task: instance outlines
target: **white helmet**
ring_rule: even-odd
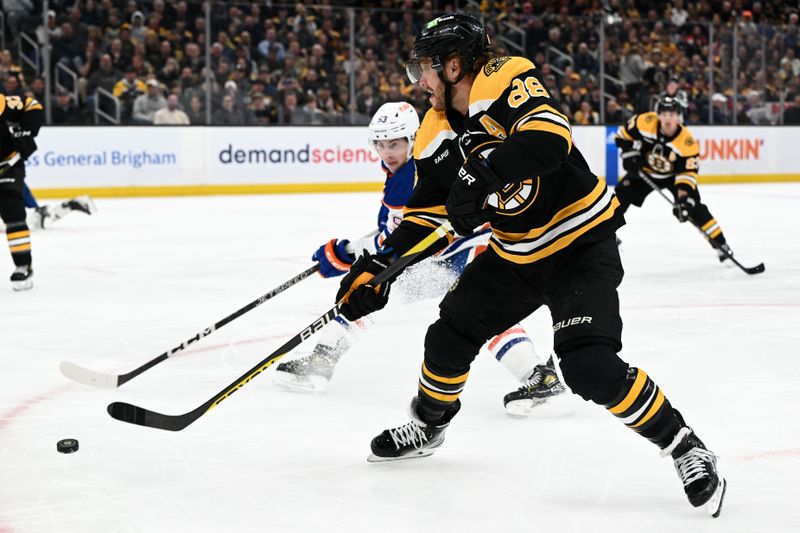
[[[420,121],[414,106],[406,102],[387,102],[378,109],[372,118],[369,125],[369,142],[371,147],[375,148],[376,141],[403,138],[408,140],[408,158],[413,154],[413,146],[417,131],[420,125]]]

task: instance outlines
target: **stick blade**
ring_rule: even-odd
[[[66,377],[78,383],[89,386],[106,389],[113,389],[119,387],[119,381],[118,376],[100,373],[87,369],[75,364],[66,361],[60,363],[59,367],[62,374]]]
[[[752,275],[753,274],[757,274],[762,273],[765,271],[765,267],[764,263],[761,263],[753,267],[747,268],[745,268],[745,272]]]
[[[125,422],[141,426],[171,431],[181,431],[197,418],[192,416],[195,412],[175,416],[158,413],[130,404],[123,402],[114,402],[108,405],[107,410],[110,416],[115,419]]]

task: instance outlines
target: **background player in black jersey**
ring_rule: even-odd
[[[617,186],[615,191],[620,203],[620,209],[623,214],[631,204],[641,207],[645,199],[654,189],[640,177],[644,173],[658,188],[670,190],[675,202],[673,213],[680,222],[689,221],[701,230],[717,253],[720,261],[726,260],[732,253],[720,226],[700,197],[697,181],[699,169],[699,145],[688,129],[682,125],[683,105],[677,98],[661,95],[654,111],[633,116],[619,131],[615,140],[621,152],[622,163],[626,173]]]
[[[18,291],[32,288],[32,262],[30,232],[26,220],[26,213],[23,195],[25,172],[25,161],[37,150],[35,138],[44,120],[43,108],[38,101],[30,97],[9,96],[0,94],[0,215],[6,227],[6,234],[13,260],[16,267],[11,276],[12,288]]]
[[[398,254],[404,253],[439,221],[448,218],[459,233],[465,235],[488,220],[493,228],[488,250],[471,262],[440,304],[440,318],[428,329],[417,393],[410,405],[411,422],[383,432],[373,440],[371,462],[427,456],[442,444],[447,426],[460,409],[460,398],[474,358],[485,341],[546,304],[553,316],[554,346],[565,382],[575,394],[603,406],[642,436],[659,445],[664,456],[671,455],[692,506],[705,505],[715,517],[719,513],[726,483],[716,469],[716,457],[708,451],[647,373],[619,359],[622,326],[616,289],[624,274],[613,234],[624,223],[617,200],[601,179],[591,173],[579,150],[572,144],[571,127],[542,80],[541,72],[527,59],[516,57],[491,58],[487,53],[488,40],[483,25],[473,17],[457,13],[431,20],[417,35],[414,45],[415,60],[408,66],[409,77],[430,94],[431,109],[424,118],[417,137],[432,139],[417,158],[417,184],[402,221],[385,243]],[[366,256],[355,262],[337,294],[343,315],[352,320],[384,307],[388,299],[389,282],[373,286],[369,281],[386,266],[386,256]]]

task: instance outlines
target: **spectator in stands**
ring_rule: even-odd
[[[713,124],[730,124],[731,122],[728,111],[728,98],[720,93],[715,93],[712,97],[712,118]]]
[[[22,90],[19,78],[15,74],[11,74],[6,77],[2,93],[6,96],[17,96],[22,97],[24,94],[23,90]]]
[[[131,116],[134,102],[138,96],[145,93],[147,88],[144,82],[137,77],[135,69],[130,64],[126,70],[123,78],[116,83],[113,88],[112,94],[121,101],[123,118],[127,120]]]
[[[160,83],[155,79],[149,79],[147,83],[146,93],[138,96],[134,102],[133,109],[133,118],[135,123],[142,124],[153,124],[154,116],[157,111],[166,107],[167,103],[163,96]]]
[[[83,44],[79,37],[75,35],[72,23],[66,22],[61,25],[61,35],[53,43],[53,60],[76,72],[82,62],[81,56],[84,50]]]
[[[12,43],[16,41],[21,29],[24,20],[28,17],[32,15],[34,7],[32,0],[2,0],[2,8],[5,15],[6,23],[10,33]]]
[[[74,100],[71,93],[65,90],[60,90],[57,95],[55,103],[51,111],[51,115],[53,124],[60,124],[64,125],[75,124],[80,124],[84,123],[83,117]]]
[[[166,107],[155,112],[153,116],[153,125],[189,125],[190,121],[188,115],[178,107],[178,96],[174,94],[170,94],[166,100],[167,104]]]
[[[620,78],[624,86],[626,92],[634,103],[641,101],[642,80],[646,67],[640,52],[640,46],[635,43],[629,43],[627,51],[623,56],[619,69]],[[638,107],[634,104],[636,112],[641,112],[645,110]]]
[[[300,124],[310,124],[311,120],[310,116],[305,110],[298,106],[298,97],[296,91],[288,91],[284,93],[282,105],[278,111],[278,124],[291,124],[295,125]]]
[[[216,125],[234,126],[243,125],[244,121],[241,113],[237,112],[234,108],[234,101],[231,95],[226,94],[222,99],[222,106],[213,114],[212,123]]]
[[[40,76],[38,76],[33,79],[25,92],[25,96],[29,96],[41,102],[45,102],[45,84],[44,79]]]
[[[580,105],[580,109],[575,112],[574,117],[573,124],[582,125],[593,125],[600,124],[599,114],[593,110],[590,102],[586,100],[583,100]]]
[[[783,117],[783,123],[793,125],[800,125],[800,94],[797,94],[794,99],[794,102],[792,106],[785,110]]]
[[[121,76],[120,72],[113,68],[112,60],[110,54],[104,54],[100,56],[98,68],[90,75],[86,83],[85,95],[87,100],[93,97],[97,89],[100,88],[110,92],[114,91],[115,85]]]
[[[144,43],[147,30],[145,23],[145,17],[143,13],[137,10],[131,16],[130,21],[131,25],[130,27],[131,37],[135,43]]]
[[[4,49],[0,54],[0,79],[5,79],[6,75],[12,74],[18,76],[22,74],[22,69],[13,60],[10,50]]]
[[[768,125],[772,123],[766,106],[762,105],[760,93],[752,89],[747,96],[747,102],[743,112],[746,118],[742,123],[748,123],[760,125]]]
[[[201,98],[198,96],[192,96],[189,102],[188,108],[186,112],[191,125],[206,125],[206,113]]]
[[[573,57],[573,69],[582,76],[586,76],[589,74],[594,74],[598,71],[596,58],[590,51],[587,43],[581,42],[578,47],[577,53]]]

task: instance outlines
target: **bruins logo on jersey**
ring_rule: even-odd
[[[670,159],[674,160],[674,156],[669,158],[669,159],[658,153],[650,152],[646,158],[648,167],[659,173],[666,174],[671,173],[674,168],[674,164],[670,160]]]
[[[534,201],[538,193],[539,179],[537,176],[535,185],[533,179],[527,179],[518,183],[511,183],[496,193],[491,194],[487,199],[487,204],[493,208],[499,215],[514,215],[520,213],[528,208]]]
[[[505,56],[501,57],[496,57],[491,59],[484,67],[484,74],[487,76],[499,71],[502,66],[512,58],[509,56]]]

